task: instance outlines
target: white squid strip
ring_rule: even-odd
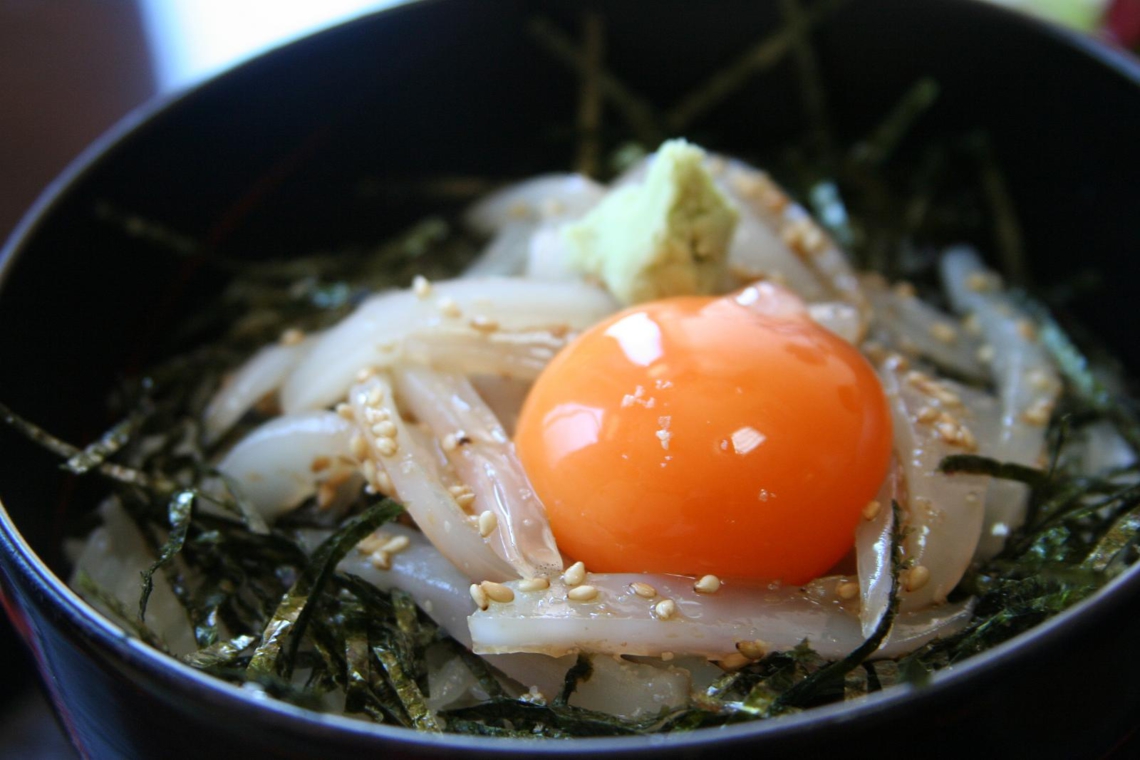
[[[921,609],[944,601],[969,566],[981,534],[988,477],[963,474],[944,474],[939,471],[939,464],[947,455],[973,452],[974,446],[970,425],[974,423],[973,415],[947,383],[936,381],[923,373],[906,369],[906,360],[897,356],[887,360],[879,373],[892,415],[895,455],[902,464],[907,498],[903,504],[904,554],[913,567],[905,572],[902,610]]]
[[[433,469],[429,455],[419,446],[401,417],[393,399],[392,388],[386,377],[378,375],[353,387],[349,395],[350,404],[361,432],[368,444],[372,463],[388,475],[396,497],[439,551],[470,579],[500,581],[518,577],[518,573],[492,550],[469,515],[463,511]],[[385,423],[391,423],[394,429],[391,435],[380,435],[375,430]],[[396,444],[391,449],[382,440]]]
[[[765,173],[738,160],[712,157],[713,167],[719,162],[726,164],[722,172],[714,171],[721,183],[741,205],[747,205],[757,218],[764,222],[785,252],[805,265],[830,292],[832,297],[845,301],[858,308],[861,314],[869,314],[869,306],[860,286],[857,275],[844,254],[804,208],[791,201],[778,185]],[[793,275],[786,256],[781,265],[784,269],[778,273],[794,288],[802,275]],[[767,246],[768,255],[775,256],[775,248]]]
[[[978,380],[987,379],[990,373],[978,357],[983,343],[975,336],[964,330],[955,317],[944,313],[911,293],[890,288],[882,278],[868,275],[861,280],[874,310],[875,325],[889,336],[889,343],[892,348],[910,356],[920,355],[929,359],[942,367],[951,369],[962,376]]]
[[[864,642],[858,615],[843,608],[838,601],[819,599],[797,588],[734,585],[726,582],[714,595],[694,592],[692,577],[642,574],[587,574],[585,585],[597,592],[594,598],[584,601],[570,601],[567,587],[558,581],[542,591],[523,591],[516,582],[505,584],[515,592],[513,602],[491,603],[486,610],[477,611],[468,619],[475,653],[483,654],[517,652],[542,653],[557,656],[580,652],[656,656],[677,651],[718,660],[736,652],[737,642],[762,641],[769,650],[788,650],[806,640],[821,655],[834,660],[848,654]],[[898,616],[890,635],[876,656],[893,657],[909,652],[938,636],[947,636],[961,629],[971,618],[972,602],[945,605]],[[647,583],[657,591],[657,597],[648,600],[630,590],[633,582]],[[659,610],[664,599],[672,602],[676,611],[665,620]]]
[[[1079,443],[1081,457],[1079,467],[1082,472],[1099,473],[1130,466],[1136,462],[1136,454],[1112,424],[1106,421],[1100,421],[1088,426],[1083,430],[1083,439]]]
[[[814,322],[826,328],[848,343],[857,346],[861,343],[864,337],[865,325],[856,307],[842,302],[808,303],[807,310]]]
[[[563,562],[547,520],[544,507],[537,497],[504,429],[464,376],[416,368],[394,370],[395,385],[399,397],[417,419],[442,438],[451,435],[458,443],[443,448],[452,466],[462,482],[473,490],[475,497],[473,512],[481,515],[488,510],[494,516],[496,525],[487,537],[492,547],[524,577],[548,576],[562,571]]]
[[[1001,288],[998,276],[986,268],[975,251],[966,247],[956,247],[945,252],[940,262],[943,284],[955,310],[976,320],[986,342],[993,349],[992,374],[1001,402],[1002,433],[1000,448],[990,456],[1028,466],[1040,466],[1045,446],[1045,427],[1061,390],[1060,378],[1046,350],[1038,343],[1034,325]],[[987,498],[986,528],[978,550],[978,557],[985,560],[1001,550],[1006,535],[1024,522],[1028,491],[1024,485],[1007,481],[995,481]]]
[[[525,276],[536,281],[550,281],[554,282],[577,281],[582,279],[581,272],[569,264],[570,257],[561,226],[547,224],[538,227],[530,238]]]
[[[861,520],[856,528],[855,549],[861,601],[860,610],[861,631],[868,638],[879,624],[889,605],[891,585],[891,570],[894,523],[892,501],[902,504],[906,498],[901,491],[901,474],[897,457],[892,456],[888,474],[876,497],[878,509],[870,518]]]
[[[501,228],[464,270],[462,277],[489,277],[494,276],[513,277],[522,276],[526,267],[531,238],[537,228],[536,224],[526,221],[520,221]]]
[[[476,609],[469,592],[470,580],[440,553],[421,532],[395,524],[382,526],[381,532],[391,536],[403,536],[409,540],[408,548],[390,556],[391,567],[387,570],[379,569],[369,553],[351,552],[338,566],[338,570],[359,576],[382,590],[400,589],[407,593],[431,618],[454,638],[470,650],[471,641],[466,618]],[[549,697],[559,692],[567,669],[574,664],[574,658],[557,658],[532,654],[512,654],[487,657],[489,663],[526,687],[535,686]],[[314,548],[328,533],[314,531],[308,539]]]
[[[320,480],[333,470],[350,462],[355,469],[350,442],[356,427],[332,412],[317,411],[278,417],[257,428],[235,445],[217,465],[217,469],[232,479],[245,499],[268,521],[295,508],[316,492]]]
[[[607,192],[604,186],[581,174],[550,174],[527,179],[494,192],[472,205],[464,214],[465,221],[474,231],[486,235],[491,235],[510,224],[522,221],[537,223],[544,220],[569,221],[581,217],[596,205]]]
[[[465,325],[472,321],[482,324],[493,322],[506,331],[536,331],[561,332],[584,329],[617,309],[617,303],[602,289],[582,283],[534,283],[512,278],[475,278],[436,282],[422,299],[411,291],[391,291],[369,298],[355,312],[326,332],[282,387],[282,406],[287,413],[328,406],[343,398],[360,369],[368,367],[386,368],[399,360],[402,354],[400,342],[408,336],[440,326]]]
[[[204,439],[207,445],[217,441],[263,397],[279,388],[289,374],[315,343],[311,337],[294,345],[275,344],[263,347],[244,363],[216,393],[207,406],[203,415],[204,429]]]
[[[500,421],[509,437],[513,438],[522,406],[531,388],[531,382],[495,375],[477,375],[469,378],[476,390],[495,416]]]
[[[544,331],[524,332],[486,331],[467,326],[437,328],[409,335],[402,346],[405,361],[444,371],[472,374],[493,375],[529,381],[535,380],[557,352],[561,350],[574,335],[567,333],[556,334]]]

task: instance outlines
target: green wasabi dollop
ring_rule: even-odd
[[[643,182],[614,190],[583,219],[563,229],[571,267],[600,279],[621,302],[627,305],[670,296],[714,293],[724,277],[728,247],[738,219],[738,212],[717,188],[705,164],[706,151],[681,139],[666,141],[656,153]]]

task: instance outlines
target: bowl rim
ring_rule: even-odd
[[[853,700],[831,704],[774,720],[758,720],[709,730],[632,736],[579,738],[569,742],[447,734],[433,734],[300,707],[210,676],[143,643],[82,599],[33,551],[0,500],[0,552],[27,587],[37,590],[57,617],[81,635],[95,642],[102,658],[118,657],[175,692],[184,691],[191,697],[223,702],[218,708],[249,712],[266,726],[319,737],[348,734],[358,741],[383,741],[445,749],[515,754],[596,752],[618,754],[691,748],[712,741],[781,741],[826,728],[884,719],[901,704],[919,707],[934,700],[952,698],[973,687],[976,680],[995,679],[1065,640],[1098,626],[1131,596],[1140,596],[1140,563],[1135,564],[1074,606],[995,647],[935,673],[926,685],[902,684]],[[368,11],[272,47],[229,68],[174,91],[158,94],[130,111],[80,153],[39,195],[0,248],[0,295],[22,250],[83,179],[112,158],[161,114],[170,112],[199,93],[282,51],[351,26],[441,0],[398,0],[392,5]],[[1140,89],[1140,59],[1090,36],[981,0],[966,0],[974,11],[990,14],[1002,24],[1023,27],[1098,64],[1100,71]],[[65,714],[68,707],[57,702],[54,707]]]

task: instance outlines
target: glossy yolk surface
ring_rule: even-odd
[[[891,446],[891,424],[882,389],[871,367],[855,349],[811,320],[793,295],[765,285],[758,299],[756,288],[725,298],[681,297],[633,307],[592,328],[563,350],[540,376],[523,407],[516,437],[520,457],[548,513],[559,548],[594,572],[659,572],[777,580],[798,585],[822,574],[850,549],[861,512],[884,478]]]

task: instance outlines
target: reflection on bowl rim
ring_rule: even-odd
[[[596,751],[631,751],[669,744],[670,749],[732,739],[789,737],[831,726],[881,717],[899,704],[939,699],[972,688],[975,672],[992,679],[1068,639],[1095,627],[1115,610],[1112,596],[1140,596],[1140,563],[1136,563],[1084,600],[1009,640],[931,675],[930,683],[921,687],[901,684],[851,700],[816,707],[796,714],[703,730],[635,736],[579,738],[567,741],[489,737],[447,733],[433,734],[305,708],[261,694],[207,674],[145,644],[88,604],[48,567],[29,546],[0,501],[0,550],[12,552],[16,568],[84,635],[124,661],[198,697],[222,698],[235,710],[261,710],[260,719],[293,730],[301,728],[433,746],[439,749],[563,754]],[[396,4],[337,23],[305,37],[272,48],[227,70],[172,93],[161,95],[136,108],[85,149],[39,196],[0,249],[0,296],[20,249],[82,178],[111,157],[137,132],[146,128],[153,118],[215,83],[280,50],[378,16],[397,13],[412,6],[442,0],[400,0]],[[1104,45],[1089,37],[1001,7],[986,5],[986,11],[1004,18],[1003,23],[1025,25],[1100,64],[1103,70],[1140,87],[1140,59]],[[54,700],[66,717],[67,705]],[[977,7],[983,0],[968,0]]]

